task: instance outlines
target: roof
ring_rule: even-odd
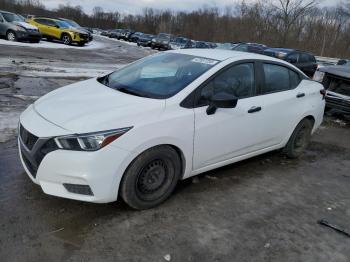
[[[286,52],[291,53],[289,52],[298,51],[294,49],[282,48],[269,48],[265,51],[275,51]]]
[[[5,13],[12,13],[7,11],[2,10],[0,10],[0,12]]]
[[[281,63],[286,63],[282,60],[271,57],[263,55],[252,53],[236,51],[220,49],[182,49],[178,50],[172,50],[167,52],[184,54],[196,56],[222,61],[233,58],[234,59],[238,60],[251,59],[256,59],[274,61]]]

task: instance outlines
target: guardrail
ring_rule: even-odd
[[[316,59],[318,64],[325,66],[330,65],[336,65],[337,63],[340,59],[338,58],[331,58],[325,57],[315,56]]]

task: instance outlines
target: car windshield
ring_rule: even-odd
[[[68,20],[63,21],[70,25],[74,27],[80,28],[81,27],[78,23],[74,22],[76,21]]]
[[[138,96],[159,99],[165,99],[174,95],[183,89],[192,82],[219,62],[216,60],[188,55],[171,53],[164,53],[144,58],[111,74],[99,79],[101,83],[109,87],[120,91],[126,93]]]
[[[2,15],[7,22],[24,22],[24,19],[19,16],[15,14],[9,13],[2,13]]]
[[[72,26],[66,22],[62,21],[57,21],[59,20],[55,21],[57,25],[61,28],[69,28]]]

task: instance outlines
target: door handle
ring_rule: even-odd
[[[260,106],[258,107],[255,106],[253,107],[247,111],[249,112],[247,113],[253,113],[261,111],[262,109]]]
[[[305,95],[305,93],[299,93],[295,96],[298,98],[304,97]]]

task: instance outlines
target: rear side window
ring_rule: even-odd
[[[311,57],[307,54],[304,53],[300,55],[300,60],[298,61],[303,63],[304,62],[311,62],[310,58]]]
[[[40,23],[38,24],[48,25],[47,20],[43,19],[35,19],[35,22]]]
[[[263,64],[264,73],[265,79],[265,85],[262,89],[262,94],[266,94],[278,92],[285,91],[296,88],[299,84],[301,80],[299,75],[295,72],[291,70],[286,67],[273,64]]]
[[[315,57],[313,55],[309,55],[309,60],[312,62],[316,63],[317,62]]]

